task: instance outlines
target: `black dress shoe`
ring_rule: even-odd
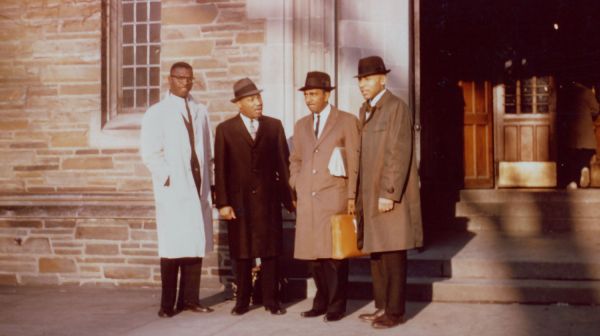
[[[175,314],[176,313],[172,310],[168,310],[161,308],[158,312],[158,316],[162,318],[169,318],[174,316]]]
[[[248,312],[249,310],[250,309],[246,306],[235,306],[231,311],[231,315],[238,316],[238,315],[242,315]]]
[[[339,321],[340,320],[344,317],[344,313],[342,312],[328,312],[324,317],[324,321],[327,322]]]
[[[377,309],[375,312],[371,313],[360,314],[359,316],[358,316],[360,320],[368,322],[371,322],[381,316],[385,313],[383,309]]]
[[[202,305],[198,304],[189,304],[191,305],[186,305],[180,310],[185,311],[190,311],[200,313],[208,313],[213,312],[213,309],[209,307],[206,307]]]
[[[286,310],[283,308],[279,306],[265,306],[265,310],[269,311],[271,314],[276,315],[281,315],[286,314]]]
[[[404,319],[403,316],[393,316],[386,314],[383,315],[375,319],[372,323],[372,327],[376,329],[384,329],[391,328],[400,324],[404,323]]]
[[[310,309],[310,310],[302,312],[301,311],[301,316],[306,318],[315,317],[325,314],[325,311],[322,311],[314,309]]]

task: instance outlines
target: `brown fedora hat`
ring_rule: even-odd
[[[258,89],[253,81],[248,78],[243,78],[235,82],[233,87],[234,95],[235,97],[230,101],[234,103],[245,97],[254,95],[263,91]]]
[[[355,76],[355,78],[359,78],[364,77],[371,75],[378,74],[386,74],[390,72],[390,70],[386,68],[384,63],[381,57],[377,56],[371,56],[360,59],[358,65],[358,75]]]
[[[327,73],[316,71],[312,71],[307,73],[304,87],[300,88],[299,91],[303,91],[313,89],[321,89],[326,91],[330,91],[336,88],[331,86],[331,82],[330,77]]]

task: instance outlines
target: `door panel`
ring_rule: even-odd
[[[465,188],[492,188],[494,183],[493,162],[493,153],[492,132],[493,128],[492,87],[490,82],[485,81],[461,81],[459,84],[463,92],[463,98],[465,103],[464,112],[463,132],[464,136],[464,184]]]
[[[495,109],[495,124],[497,137],[495,138],[496,156],[497,163],[500,167],[499,172],[500,186],[515,187],[545,187],[552,186],[552,182],[557,177],[554,170],[556,158],[555,139],[556,97],[553,77],[532,77],[499,85],[494,89]],[[538,178],[540,174],[545,175],[542,179]],[[531,176],[537,176],[534,180]],[[540,171],[532,171],[536,169]]]

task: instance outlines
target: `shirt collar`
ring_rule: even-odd
[[[370,106],[375,106],[381,98],[386,91],[385,87],[384,89],[379,92],[374,98],[369,101]]]
[[[320,116],[320,120],[323,120],[327,118],[331,110],[331,105],[329,104],[328,103],[318,115]],[[316,114],[317,113],[313,113],[313,118]]]

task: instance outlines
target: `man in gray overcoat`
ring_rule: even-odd
[[[362,320],[370,322],[373,328],[380,329],[389,328],[404,322],[406,275],[406,250],[422,246],[423,242],[418,175],[413,144],[413,120],[412,115],[405,102],[386,89],[386,75],[389,71],[380,57],[372,56],[360,60],[358,66],[358,81],[361,93],[366,100],[360,110],[361,151],[357,200],[357,214],[359,225],[359,247],[365,252],[370,253],[374,295],[376,312],[369,314],[363,314],[358,317]]]
[[[293,149],[290,158],[290,185],[296,190],[298,203],[297,210],[294,258],[308,260],[309,268],[316,284],[317,290],[311,309],[300,314],[304,317],[313,317],[324,315],[324,321],[338,321],[344,316],[346,308],[346,295],[348,272],[348,260],[332,260],[332,241],[331,216],[343,213],[354,213],[357,175],[358,171],[358,150],[359,144],[358,121],[354,115],[339,110],[327,102],[332,88],[329,75],[322,72],[314,71],[307,74],[305,86],[299,89],[304,93],[305,103],[312,114],[299,119],[294,128]],[[328,170],[328,166],[335,150],[345,153],[346,161],[346,173]]]

